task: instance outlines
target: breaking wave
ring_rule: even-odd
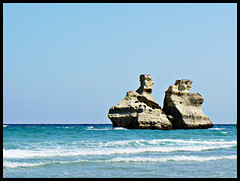
[[[92,149],[88,148],[83,149],[77,148],[70,148],[68,149],[64,148],[60,149],[58,148],[50,149],[32,150],[12,149],[8,149],[10,150],[3,149],[3,158],[24,158],[45,157],[55,157],[62,156],[66,157],[71,156],[76,156],[97,155],[103,155],[124,154],[135,154],[149,152],[161,152],[163,153],[170,152],[189,151],[198,152],[206,150],[213,150],[218,149],[235,147],[237,145],[235,144],[228,144],[220,145],[222,144],[218,145],[211,145],[185,146],[181,146],[169,147],[165,146],[151,147],[146,147],[128,148],[130,147],[124,148],[97,148]]]
[[[159,162],[176,161],[193,161],[200,162],[216,160],[223,159],[237,159],[237,156],[235,155],[231,155],[229,156],[222,156],[216,157],[212,156],[208,157],[190,156],[180,156],[162,157],[158,158],[140,157],[126,157],[128,158],[120,157],[114,158],[108,161],[113,162]]]
[[[210,130],[224,130],[226,128],[207,128]]]
[[[3,167],[9,168],[28,167],[35,167],[53,164],[71,164],[89,162],[168,162],[170,161],[175,162],[188,161],[201,162],[217,160],[224,159],[237,159],[237,156],[235,155],[231,155],[229,156],[211,156],[207,157],[191,156],[179,156],[155,157],[117,157],[112,159],[102,160],[85,160],[79,159],[72,161],[49,161],[36,163],[32,163],[22,162],[22,163],[11,161],[4,161],[3,163]]]

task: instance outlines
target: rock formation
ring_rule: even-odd
[[[191,85],[192,81],[184,79],[176,81],[174,85],[171,85],[165,93],[164,104],[163,111],[155,100],[152,95],[153,83],[152,79],[150,75],[140,75],[140,87],[135,91],[131,91],[127,92],[126,97],[117,104],[109,109],[108,117],[112,122],[114,127],[122,127],[130,129],[188,129],[205,128],[209,128],[213,126],[213,125],[209,119],[202,111],[201,106],[204,100],[199,93],[193,93],[189,92],[192,86]]]
[[[127,92],[126,97],[122,100],[116,105],[110,108],[108,116],[112,122],[114,127],[123,127],[131,129],[172,129],[172,124],[167,118],[167,117],[163,112],[152,96],[153,83],[152,79],[150,75],[140,75],[140,80],[141,86],[135,91],[131,91]]]
[[[186,129],[205,128],[209,128],[214,127],[212,123],[209,119],[203,112],[201,106],[204,100],[202,96],[198,93],[193,93],[189,92],[192,86],[192,81],[185,79],[181,79],[183,80],[176,80],[175,84],[170,86],[168,89],[165,93],[164,103],[163,110],[167,115],[173,126],[173,129]]]

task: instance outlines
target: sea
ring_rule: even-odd
[[[3,178],[237,178],[237,130],[236,125],[223,125],[217,124],[213,127],[208,129],[190,129],[168,130],[128,129],[119,127],[113,128],[111,124],[20,124],[3,124]]]

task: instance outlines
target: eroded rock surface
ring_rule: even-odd
[[[213,126],[212,122],[208,119],[210,118],[204,114],[201,107],[204,100],[202,96],[198,93],[193,93],[189,92],[192,86],[192,81],[185,79],[181,79],[183,80],[176,80],[175,84],[170,86],[166,92],[165,93],[164,103],[163,110],[167,115],[173,126],[173,129],[188,129],[205,128],[209,128],[213,127]]]

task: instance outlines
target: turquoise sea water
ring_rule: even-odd
[[[122,128],[114,128],[109,124],[103,125],[27,125],[3,125],[3,177],[8,178],[12,177],[16,178],[28,177],[32,178],[61,177],[86,177],[111,178],[115,177],[150,178],[156,177],[161,178],[175,178],[179,177],[186,178],[212,177],[223,178],[228,177],[237,178],[237,132],[236,125],[216,125],[212,128],[208,129],[168,130],[130,130]]]

